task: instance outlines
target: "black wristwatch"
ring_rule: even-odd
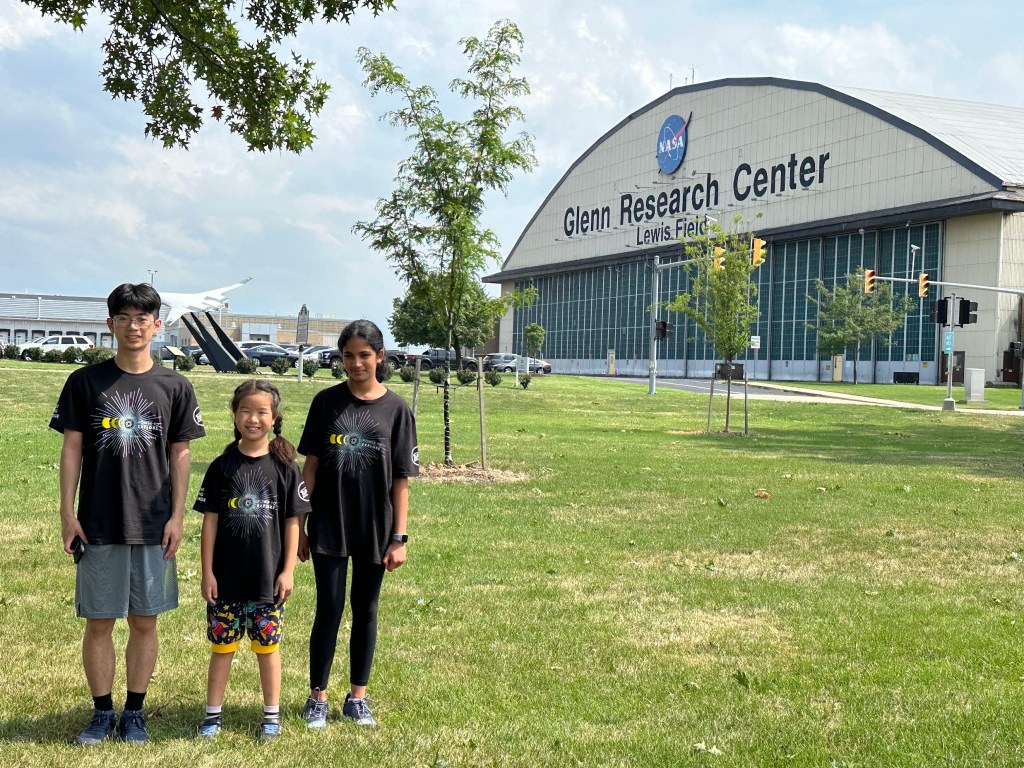
[[[403,543],[403,544],[407,543],[409,539],[408,534],[392,534],[391,538],[393,542]]]

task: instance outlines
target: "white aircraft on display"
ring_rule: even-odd
[[[227,286],[196,293],[185,293],[161,292],[162,303],[169,306],[170,310],[164,321],[165,325],[169,325],[185,314],[191,312],[201,312],[209,310],[221,310],[227,307],[228,299],[223,295],[227,292],[242,286],[249,282],[252,278],[248,277],[240,282]]]

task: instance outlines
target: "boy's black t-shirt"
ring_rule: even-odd
[[[352,395],[346,382],[317,393],[312,402],[298,449],[303,455],[318,457],[318,466],[311,501],[313,512],[307,524],[311,550],[323,554],[346,557],[379,564],[386,553],[393,530],[393,508],[391,494],[394,479],[419,475],[415,420],[405,400],[390,390],[377,400],[363,401]]]
[[[283,543],[286,518],[310,513],[308,497],[297,463],[285,465],[269,454],[258,457],[248,457],[235,446],[216,458],[208,468],[193,508],[200,512],[218,514],[212,566],[218,589],[218,600],[273,602],[276,579],[283,569]]]
[[[62,434],[67,428],[82,433],[82,461],[77,515],[90,544],[160,544],[172,509],[169,453],[171,444],[205,436],[201,414],[191,382],[177,372],[156,365],[144,374],[125,373],[112,359],[75,370],[67,379],[48,426]]]

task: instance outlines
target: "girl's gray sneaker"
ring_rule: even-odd
[[[307,729],[324,729],[327,725],[327,721],[329,706],[327,701],[319,701],[311,697],[306,700],[303,710],[302,716],[306,723]]]
[[[365,698],[355,699],[348,694],[344,703],[342,712],[343,716],[353,721],[355,724],[363,726],[376,726],[376,722],[372,715],[370,708]]]

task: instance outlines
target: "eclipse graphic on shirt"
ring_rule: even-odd
[[[367,413],[359,411],[353,414],[349,413],[342,414],[336,421],[328,434],[329,452],[338,469],[342,471],[360,471],[369,465],[375,456],[383,452],[384,448],[383,442],[377,437],[377,424]]]
[[[99,412],[92,417],[93,425],[98,433],[98,445],[101,449],[105,448],[115,450],[125,457],[142,455],[163,431],[161,419],[155,411],[153,404],[143,396],[140,389],[126,394],[115,393],[99,407]]]
[[[229,489],[225,522],[232,533],[241,536],[249,536],[259,532],[269,526],[277,509],[277,503],[271,482],[258,468],[248,472],[242,472],[232,478]]]

